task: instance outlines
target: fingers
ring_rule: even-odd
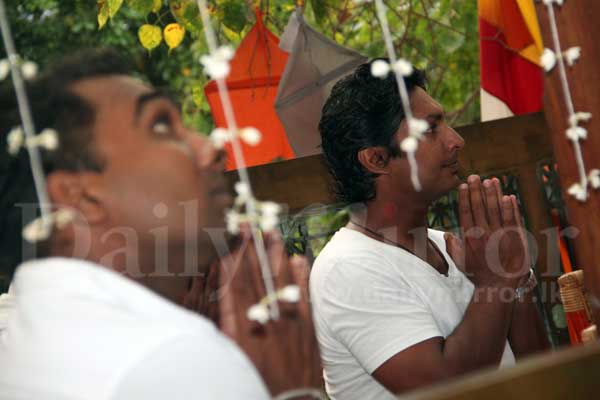
[[[492,180],[492,182],[496,192],[496,200],[499,206],[500,211],[502,212],[502,208],[501,206],[503,193],[499,179],[494,177]]]
[[[464,259],[465,255],[462,241],[454,235],[450,233],[445,233],[444,238],[446,242],[446,249],[448,253],[456,265],[460,270],[464,272]]]
[[[502,215],[503,225],[506,227],[512,227],[516,226],[515,215],[512,202],[510,196],[502,196]]]
[[[310,271],[310,267],[306,258],[301,256],[292,256],[289,261],[289,267],[293,283],[297,285],[300,288],[301,298],[299,302],[298,307],[301,318],[312,322],[312,317],[310,312],[309,299],[309,286],[308,286]]]
[[[459,187],[458,191],[459,197],[459,222],[464,231],[468,231],[470,229],[474,226],[474,222],[472,216],[470,200],[469,195],[469,189],[468,185],[463,183]]]
[[[475,225],[484,229],[488,229],[488,223],[486,214],[486,210],[482,196],[482,192],[481,183],[480,177],[476,175],[472,175],[468,177],[469,197],[471,205],[471,210],[473,217],[473,221]]]
[[[486,179],[483,183],[484,191],[486,199],[487,210],[487,214],[489,222],[490,227],[493,231],[501,227],[501,211],[500,206],[498,202],[496,189],[492,181],[493,180]]]
[[[288,260],[283,241],[280,234],[277,232],[271,232],[265,235],[265,243],[267,250],[269,262],[273,276],[275,287],[277,289],[283,288],[290,283]]]
[[[510,197],[515,219],[517,226],[521,227],[523,226],[522,221],[520,210],[517,200],[516,196],[515,195],[511,195]]]

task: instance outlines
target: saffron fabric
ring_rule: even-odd
[[[539,63],[543,48],[541,36],[532,0],[478,0],[480,39],[480,72],[482,89],[504,103],[513,114],[523,114],[542,110],[543,81],[543,71]],[[482,117],[485,112],[482,102]]]
[[[273,161],[294,158],[294,153],[288,142],[284,129],[275,111],[274,105],[280,79],[288,59],[288,54],[279,49],[279,39],[264,26],[261,13],[256,11],[257,21],[242,41],[231,62],[231,71],[226,81],[236,118],[237,128],[256,127],[262,134],[262,140],[255,147],[240,141],[246,165],[251,166],[269,163]],[[211,109],[216,127],[227,127],[225,116],[215,81],[210,81],[205,88],[205,94]],[[230,170],[238,168],[231,143],[227,143],[224,148],[228,156],[226,169]]]

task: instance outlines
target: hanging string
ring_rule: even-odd
[[[572,56],[569,54],[571,49],[567,52],[563,52],[560,41],[556,17],[553,4],[556,2],[562,6],[563,0],[543,0],[549,16],[550,27],[554,50],[554,53],[547,49],[542,57],[542,63],[548,72],[558,63],[559,78],[568,114],[569,129],[567,131],[567,137],[573,142],[575,160],[579,176],[579,183],[572,185],[567,192],[580,201],[586,201],[588,197],[588,193],[589,179],[597,174],[596,170],[590,171],[590,178],[588,178],[582,152],[580,140],[586,137],[587,131],[579,126],[579,121],[591,119],[591,114],[587,113],[576,113],[573,101],[566,71],[565,60],[571,65],[579,58],[579,48],[573,48],[574,52]],[[594,179],[593,187],[596,187]]]
[[[5,7],[4,1],[0,0],[0,25],[1,33],[10,66],[12,80],[17,98],[19,112],[27,142],[35,142],[36,131],[23,78],[19,67],[20,59],[15,48]],[[51,224],[50,211],[51,207],[46,189],[46,181],[38,146],[26,146],[29,156],[30,166],[34,181],[34,185],[40,205],[41,216],[41,220],[45,224]]]
[[[274,282],[265,247],[264,241],[255,218],[250,218],[249,222],[257,254],[261,269],[261,272],[267,296],[271,298],[276,295]],[[225,77],[217,77],[216,82],[228,129],[232,132],[237,132],[238,129],[231,101],[226,84]],[[254,198],[253,192],[244,157],[241,145],[237,135],[232,135],[231,141],[234,156],[238,169],[240,180],[245,185],[249,198]],[[213,54],[217,53],[218,47],[215,33],[212,27],[207,7],[206,0],[197,0],[197,3],[203,23],[205,36],[210,53]],[[273,302],[269,304],[269,308],[271,319],[276,320],[279,318],[279,308],[277,302]],[[254,201],[248,201],[246,204],[248,214],[252,217],[258,215]]]

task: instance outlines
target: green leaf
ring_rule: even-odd
[[[150,51],[158,46],[162,41],[162,32],[160,27],[148,24],[144,24],[139,28],[138,33],[138,37],[143,47]]]
[[[108,2],[105,0],[100,0],[97,2],[98,12],[97,18],[98,24],[98,29],[102,29],[108,20],[109,18],[109,9]]]
[[[154,6],[154,0],[128,0],[128,5],[133,9],[141,14],[145,16],[146,15],[152,11]]]
[[[327,13],[327,1],[323,0],[310,0],[310,4],[311,6],[316,20],[319,25],[322,26],[326,19]]]
[[[123,2],[123,0],[108,0],[108,6],[110,18],[113,18],[117,13],[121,7]]]
[[[153,4],[152,9],[151,11],[157,14],[159,12],[163,5],[163,0],[153,0]]]
[[[172,14],[177,22],[181,24],[186,30],[192,33],[200,33],[202,29],[202,22],[196,2],[192,0],[171,0],[169,3]]]
[[[237,0],[229,0],[220,4],[218,9],[221,19],[221,21],[226,27],[239,34],[245,27],[247,23],[246,15],[247,13],[247,8],[245,3]]]

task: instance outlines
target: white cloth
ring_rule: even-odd
[[[0,396],[1,400],[40,399],[64,400],[81,399],[162,399],[268,399],[269,395],[254,367],[229,339],[219,333],[211,322],[166,300],[142,286],[107,269],[85,261],[61,258],[52,258],[23,264],[18,268],[13,281],[15,304],[9,314],[6,328],[0,332]]]
[[[8,293],[4,293],[0,295],[0,331],[6,328],[8,317],[10,312],[14,306],[14,297],[13,293],[12,286],[9,286]]]
[[[427,263],[401,248],[383,243],[354,230],[341,228],[316,258],[310,277],[310,291],[317,334],[324,366],[324,377],[328,395],[333,399],[392,399],[396,398],[370,375],[388,359],[411,346],[434,337],[448,337],[460,323],[473,294],[474,286],[456,266],[447,253],[442,232],[429,229],[428,236],[440,249],[449,265],[448,276],[444,276]],[[501,365],[514,364],[514,356],[507,341]]]

